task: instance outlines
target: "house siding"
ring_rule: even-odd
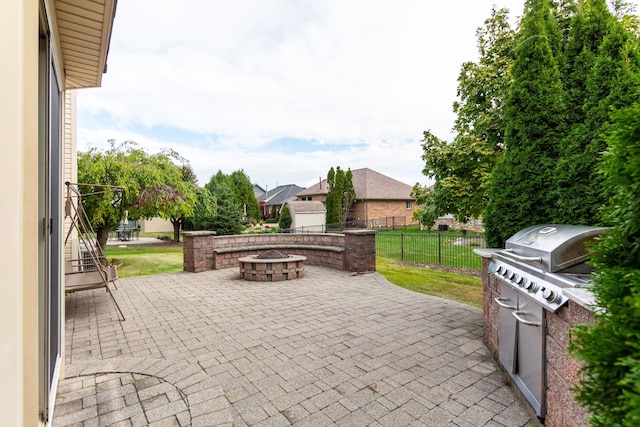
[[[0,16],[0,36],[3,42],[0,48],[4,66],[0,67],[0,80],[5,83],[0,101],[0,138],[3,142],[3,155],[0,161],[0,192],[9,205],[0,212],[0,230],[4,242],[0,249],[0,268],[3,272],[2,298],[0,298],[0,389],[0,411],[3,426],[39,426],[38,407],[39,392],[38,383],[39,360],[38,297],[38,247],[40,224],[38,216],[38,155],[38,31],[39,1],[20,1],[5,5]]]
[[[0,169],[0,192],[9,205],[0,212],[0,230],[4,243],[0,249],[0,267],[3,272],[3,293],[0,304],[0,410],[3,426],[40,426],[45,424],[43,410],[52,410],[45,402],[55,395],[55,382],[60,372],[46,372],[50,367],[48,356],[59,356],[65,342],[58,342],[49,350],[45,347],[56,339],[48,335],[47,327],[53,324],[48,317],[52,312],[63,325],[64,311],[63,296],[51,301],[44,297],[47,285],[46,277],[55,272],[60,277],[52,277],[55,289],[62,279],[62,262],[55,264],[57,268],[48,268],[47,256],[65,253],[56,230],[64,226],[61,212],[52,213],[56,232],[52,240],[55,249],[48,253],[44,227],[46,211],[45,200],[47,182],[60,184],[66,180],[75,180],[74,94],[63,91],[69,86],[66,72],[70,63],[63,61],[62,52],[68,43],[62,43],[58,37],[59,21],[55,21],[55,8],[62,3],[49,0],[7,0],[0,15],[0,52],[3,62],[0,72],[0,80],[5,83],[0,103],[0,140],[4,141]],[[93,85],[99,85],[106,57],[112,24],[115,0],[104,0],[105,10],[101,37],[93,55],[88,49],[87,57],[98,59]],[[59,161],[51,170],[56,171],[55,179],[47,180],[46,152],[53,145],[48,140],[48,131],[59,130],[59,150],[51,158]],[[61,90],[61,109],[49,107],[45,94],[48,86]],[[80,34],[85,22],[70,20],[64,24],[79,25],[70,32]],[[40,37],[45,31],[51,34],[51,46],[45,48]],[[61,121],[53,125],[45,120],[52,111]],[[58,83],[51,84],[48,67],[54,67]],[[89,85],[93,81],[85,79],[79,87]],[[55,199],[52,205],[57,207],[61,200]]]
[[[74,125],[76,112],[75,107],[76,95],[75,91],[64,91],[64,107],[63,112],[64,116],[63,137],[63,166],[64,182],[77,183],[77,147],[75,127]],[[65,259],[77,258],[71,254],[77,253],[77,232],[74,231],[64,248],[64,255]],[[64,221],[63,230],[67,231],[71,225],[71,219],[65,216]],[[66,197],[66,187],[63,192],[63,196]]]

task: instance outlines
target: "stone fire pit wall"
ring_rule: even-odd
[[[184,271],[199,272],[215,269],[238,268],[238,258],[258,254],[270,249],[279,249],[291,255],[299,255],[307,258],[304,264],[354,272],[366,272],[375,271],[375,230],[352,230],[342,234],[318,233],[295,234],[279,233],[252,234],[225,236],[215,236],[215,232],[207,231],[184,232]]]
[[[554,313],[547,311],[546,316],[547,321],[546,344],[546,395],[547,413],[545,419],[545,427],[578,426],[587,425],[588,412],[576,403],[570,388],[578,384],[578,372],[580,367],[577,361],[569,356],[567,351],[573,326],[593,322],[594,318],[591,310],[570,296],[569,302]],[[491,260],[490,256],[483,255],[482,269],[484,342],[498,364],[500,364],[498,356],[499,348],[499,308],[494,299],[500,295],[500,282],[487,272]],[[505,377],[509,377],[505,371]],[[517,387],[513,387],[516,392]]]

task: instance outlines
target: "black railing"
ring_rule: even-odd
[[[481,269],[481,257],[474,253],[473,249],[485,247],[484,238],[480,235],[474,236],[466,233],[440,232],[418,234],[404,233],[377,233],[376,238],[376,257],[393,259],[416,263],[447,266],[474,269]]]

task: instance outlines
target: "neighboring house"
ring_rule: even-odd
[[[433,230],[446,231],[450,230],[459,231],[463,230],[481,233],[485,231],[482,220],[481,218],[477,219],[471,219],[466,223],[462,223],[455,220],[454,215],[448,214],[437,218],[432,228]]]
[[[151,232],[155,233],[164,232],[173,232],[174,230],[173,225],[169,219],[164,219],[159,217],[155,217],[155,218],[143,220],[139,220],[138,223],[140,228],[140,232]]]
[[[284,203],[288,208],[292,219],[292,223],[290,228],[294,229],[298,232],[325,232],[326,216],[326,210],[324,204],[319,201],[288,201]]]
[[[406,184],[368,168],[352,170],[352,180],[356,195],[356,202],[354,208],[350,211],[348,220],[358,221],[365,226],[372,228],[388,226],[394,223],[398,225],[403,221],[406,225],[413,223],[412,214],[416,210],[415,199],[411,196],[412,186]],[[298,193],[297,200],[306,201],[320,201],[324,203],[328,190],[326,179]]]
[[[258,184],[254,184],[253,187],[253,191],[256,198],[257,199],[262,196],[266,193],[265,189],[264,189],[260,186]]]
[[[65,181],[75,182],[77,178],[75,127],[75,89],[100,86],[107,58],[117,0],[72,1],[58,0],[5,0],[0,15],[0,54],[2,61],[0,80],[4,83],[0,104],[0,138],[4,152],[0,164],[0,191],[6,203],[0,215],[0,230],[3,240],[0,256],[0,268],[3,272],[0,305],[0,403],[1,424],[9,426],[41,426],[50,425],[58,379],[64,375],[64,296],[63,281],[65,252],[72,250],[64,246],[65,233],[64,210]]]
[[[304,189],[294,184],[285,185],[279,186],[271,190],[267,190],[261,195],[257,197],[257,198],[259,204],[261,219],[273,218],[278,218],[278,214],[282,205],[287,201],[296,199],[296,195]],[[255,185],[254,187],[254,193],[255,191]]]

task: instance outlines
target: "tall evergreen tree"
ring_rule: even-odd
[[[608,122],[611,109],[628,106],[639,97],[638,69],[640,61],[633,45],[637,38],[609,11],[605,0],[586,0],[574,19],[566,52],[572,65],[565,81],[568,103],[567,118],[572,124],[571,130],[560,146],[560,156],[556,170],[556,213],[555,222],[596,225],[601,222],[598,210],[606,203],[610,196],[597,169],[597,165],[607,145],[603,137],[603,126]]]
[[[325,201],[326,215],[325,213],[326,220],[326,224],[333,224],[339,222],[334,216],[334,208],[333,210],[334,202],[334,194],[333,190],[335,183],[335,171],[333,167],[331,167],[327,174],[327,180],[326,178],[327,186],[327,195]]]
[[[225,174],[219,170],[210,180],[205,186],[208,189],[216,203],[216,213],[209,224],[212,229],[220,235],[238,234],[242,228],[242,220],[243,212],[238,202],[235,194],[233,190],[233,182],[230,176]]]
[[[552,32],[555,20],[551,13],[550,0],[530,0],[526,5],[512,70],[513,80],[505,106],[506,133],[505,138],[505,153],[492,172],[488,188],[489,200],[485,211],[484,220],[488,244],[495,247],[502,247],[506,239],[518,231],[533,224],[549,222],[553,216],[554,198],[554,174],[557,155],[557,140],[564,135],[564,106],[562,85],[558,65],[554,57],[551,42],[555,36]]]
[[[241,169],[233,172],[230,177],[233,187],[234,194],[235,194],[237,203],[246,211],[246,216],[255,219],[259,219],[259,205],[253,190],[253,185],[245,171]]]
[[[345,223],[348,217],[349,211],[354,207],[356,199],[356,194],[355,189],[353,183],[353,175],[349,167],[345,174],[345,186],[343,198],[342,209],[342,222]]]
[[[333,197],[332,212],[331,216],[332,220],[332,223],[342,223],[342,209],[345,186],[345,172],[337,165],[335,173],[335,181],[333,189]]]

